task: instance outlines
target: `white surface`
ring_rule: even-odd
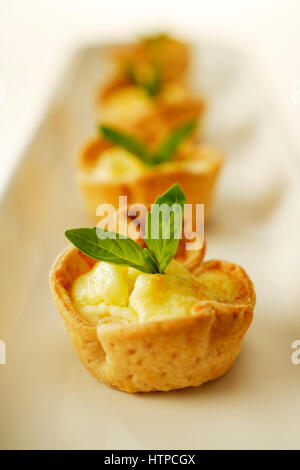
[[[300,63],[299,59],[300,37],[299,19],[300,15],[300,0],[185,0],[152,0],[149,6],[139,0],[110,0],[105,2],[97,0],[0,0],[0,92],[6,87],[6,102],[0,105],[0,194],[8,177],[39,122],[70,52],[80,43],[98,40],[108,40],[133,37],[138,32],[154,29],[168,29],[192,38],[213,37],[229,39],[234,44],[240,45],[254,57],[256,65],[262,70],[267,89],[274,101],[300,156],[300,136],[298,127],[300,120],[300,104],[292,104],[293,81],[300,81]]]
[[[300,412],[299,391],[300,366],[291,364],[292,342],[300,337],[299,322],[299,214],[299,177],[291,165],[284,136],[257,85],[256,79],[243,59],[226,48],[223,43],[216,47],[206,46],[196,62],[201,68],[197,81],[211,102],[206,132],[226,150],[228,157],[221,179],[212,222],[206,229],[208,249],[207,259],[212,257],[228,259],[244,266],[255,283],[257,298],[254,321],[245,339],[242,352],[231,370],[221,379],[195,389],[174,392],[131,395],[113,390],[92,379],[76,357],[50,295],[48,283],[48,270],[54,258],[66,244],[63,234],[65,228],[87,224],[73,180],[72,162],[79,145],[90,133],[95,118],[90,99],[105,69],[98,49],[87,52],[78,68],[74,67],[74,82],[67,76],[67,86],[60,91],[23,161],[0,212],[1,244],[0,296],[1,300],[0,332],[7,345],[7,365],[0,368],[0,448],[119,448],[182,449],[205,448],[300,448],[299,425]]]

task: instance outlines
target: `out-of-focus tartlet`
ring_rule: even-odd
[[[97,95],[97,103],[99,111],[99,119],[103,122],[123,127],[132,130],[132,126],[151,127],[153,122],[158,122],[156,130],[161,126],[166,127],[170,130],[175,125],[180,125],[187,120],[198,119],[201,125],[201,117],[206,106],[203,99],[195,96],[191,91],[186,79],[189,57],[189,49],[187,45],[166,35],[156,35],[142,40],[134,44],[113,48],[112,56],[117,65],[117,69],[113,77],[99,91]]]
[[[127,196],[128,204],[140,203],[149,207],[158,193],[165,191],[168,187],[175,183],[179,183],[186,194],[187,202],[193,204],[204,204],[206,217],[209,212],[217,179],[223,160],[222,154],[212,146],[202,143],[183,142],[178,147],[170,159],[157,164],[147,164],[133,153],[121,146],[114,144],[102,136],[100,136],[91,140],[83,149],[79,155],[76,173],[76,180],[83,197],[88,213],[95,219],[97,206],[102,203],[108,203],[118,207],[119,196]]]
[[[118,46],[113,48],[111,55],[119,70],[120,75],[126,75],[133,73],[146,79],[153,74],[153,68],[157,70],[164,82],[177,80],[178,81],[184,81],[188,68],[190,60],[190,49],[188,44],[182,41],[165,34],[155,34],[142,38],[136,42],[128,45]]]

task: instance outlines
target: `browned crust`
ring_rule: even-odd
[[[116,76],[112,78],[105,84],[99,88],[99,91],[97,97],[97,103],[100,105],[105,104],[108,98],[116,92],[125,87],[127,87],[131,85],[129,80],[125,76],[119,75]]]
[[[160,390],[164,391],[198,385],[221,376],[229,369],[240,351],[242,340],[252,320],[255,297],[253,285],[244,270],[238,266],[224,261],[210,261],[198,266],[191,271],[198,275],[210,269],[226,272],[236,281],[239,288],[239,295],[232,304],[227,304],[214,301],[201,301],[194,306],[190,317],[176,318],[164,321],[125,325],[104,325],[96,327],[87,323],[74,308],[70,296],[71,286],[76,278],[89,270],[95,262],[75,248],[69,247],[64,250],[54,263],[50,273],[50,285],[55,302],[64,322],[72,344],[80,359],[91,375],[108,385],[130,393]]]
[[[156,144],[167,136],[171,131],[187,122],[199,119],[204,113],[206,106],[203,99],[195,98],[187,98],[183,103],[170,104],[158,101],[152,111],[136,121],[136,122],[130,125],[133,132],[140,134],[141,138],[150,144]],[[197,135],[201,130],[201,122],[197,130]]]
[[[83,196],[86,208],[92,219],[96,220],[96,210],[99,204],[104,203],[112,204],[115,208],[119,206],[119,195],[126,196],[128,205],[138,203],[150,206],[159,194],[163,193],[172,185],[176,183],[180,184],[187,197],[187,203],[192,204],[205,204],[205,214],[208,215],[215,188],[215,184],[222,164],[222,155],[210,147],[208,151],[213,156],[211,165],[207,171],[198,171],[193,168],[178,167],[171,165],[164,169],[154,169],[128,181],[120,182],[117,180],[105,182],[93,181],[88,173],[93,167],[102,150],[108,148],[110,144],[105,143],[100,139],[93,139],[84,148],[80,154],[78,160],[76,181]],[[207,152],[207,147],[203,145],[203,151]],[[199,153],[201,158],[201,149]]]

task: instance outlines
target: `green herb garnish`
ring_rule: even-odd
[[[140,73],[136,70],[134,66],[128,65],[126,69],[125,73],[130,82],[134,85],[139,87],[143,89],[152,97],[156,97],[160,93],[162,84],[162,72],[158,66],[152,66],[150,72],[147,77],[142,77]]]
[[[157,164],[165,162],[171,159],[171,158],[175,153],[182,142],[184,140],[196,129],[197,121],[193,120],[186,123],[178,127],[173,131],[170,134],[163,142],[158,150],[153,157],[152,164]]]
[[[166,162],[172,158],[182,141],[188,137],[192,133],[196,126],[197,122],[194,120],[186,123],[178,127],[173,131],[170,134],[162,143],[158,149],[153,153],[149,152],[144,142],[131,135],[106,125],[100,125],[98,128],[104,138],[116,145],[125,149],[136,156],[146,164],[151,166]]]
[[[152,273],[157,272],[156,266],[147,250],[142,248],[134,241],[117,233],[107,231],[99,227],[95,228],[82,228],[67,230],[65,235],[71,243],[82,251],[82,252],[95,259],[121,265],[127,265],[147,273]]]
[[[151,255],[155,262],[159,272],[162,273],[173,258],[177,251],[182,232],[182,220],[184,209],[184,205],[186,201],[186,196],[177,183],[161,196],[156,199],[151,211],[147,215],[145,235],[145,242]]]
[[[147,216],[145,241],[148,249],[140,247],[136,242],[122,235],[99,228],[82,228],[67,230],[64,234],[70,242],[81,251],[94,259],[116,264],[132,267],[146,273],[164,273],[167,266],[170,263],[177,251],[182,229],[183,210],[186,198],[180,186],[175,184],[161,196],[156,199],[151,211]]]
[[[150,165],[150,156],[144,143],[140,140],[130,135],[108,126],[99,126],[99,130],[104,138],[108,140],[119,147],[123,148],[137,157],[141,160],[148,165]]]
[[[109,126],[101,125],[98,129],[104,138],[114,144],[118,146],[123,148],[136,156],[146,164],[151,164],[151,158],[145,145],[142,141],[133,136],[129,135]]]

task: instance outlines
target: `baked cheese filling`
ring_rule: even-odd
[[[184,102],[188,97],[187,89],[180,84],[175,82],[173,82],[166,85],[165,86],[161,93],[160,97],[163,102],[167,104],[174,105],[180,104]]]
[[[178,158],[171,159],[170,161],[156,165],[153,167],[145,165],[140,159],[126,150],[120,147],[112,147],[106,150],[101,153],[93,166],[89,171],[89,176],[92,180],[105,182],[118,180],[120,182],[126,182],[136,178],[148,172],[157,170],[162,171],[174,171],[183,169],[190,172],[205,173],[211,170],[211,168],[218,164],[220,156],[214,149],[203,144],[198,148],[184,153]],[[184,144],[182,144],[182,149],[184,149]]]
[[[135,156],[124,149],[117,147],[112,147],[101,153],[96,163],[91,170],[90,175],[92,178],[98,181],[104,181],[117,179],[120,181],[127,180],[131,178],[135,178],[147,171],[146,166]]]
[[[110,123],[134,121],[137,120],[152,111],[153,107],[153,100],[146,91],[138,87],[133,86],[131,87],[121,88],[120,90],[116,91],[110,96],[106,100],[101,112],[101,120],[106,123]]]
[[[191,315],[191,311],[194,304],[202,300],[216,300],[222,302],[229,302],[238,295],[236,282],[226,274],[216,270],[204,272],[198,279],[179,263],[173,260],[166,269],[165,274],[145,274],[133,268],[116,265],[101,261],[96,263],[92,270],[76,279],[72,287],[71,298],[76,309],[89,323],[108,322],[127,323],[157,321],[178,317],[183,317]]]
[[[116,123],[132,121],[136,121],[154,110],[155,103],[152,97],[146,91],[139,87],[135,86],[127,86],[116,91],[110,96],[106,100],[101,113],[101,120],[106,123]],[[170,105],[177,105],[183,103],[188,97],[187,89],[178,83],[174,82],[164,86],[162,91],[159,96],[159,100],[164,103]]]

